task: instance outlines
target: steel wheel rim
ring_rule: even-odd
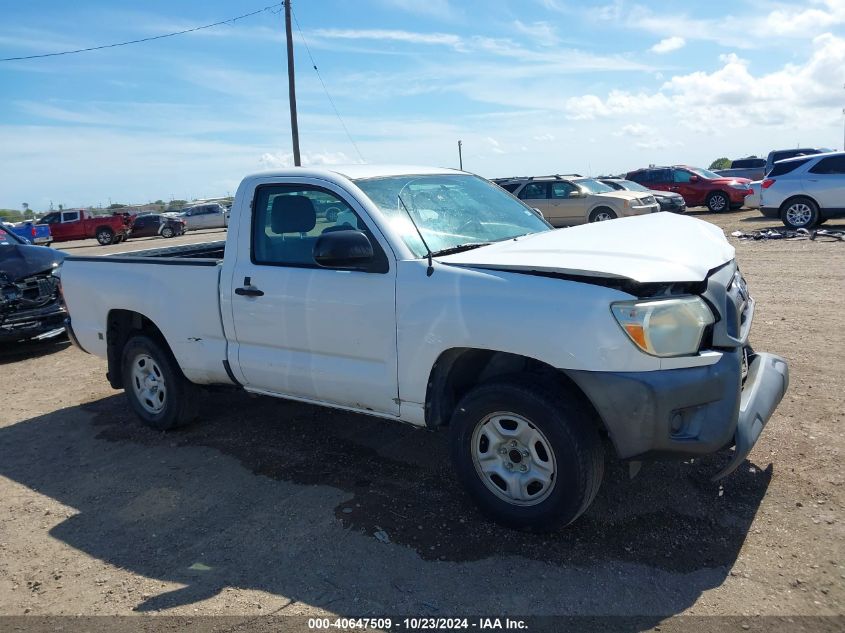
[[[141,353],[132,360],[131,378],[132,388],[137,400],[145,411],[154,415],[160,413],[166,405],[167,391],[163,373],[154,359],[149,354]]]
[[[555,455],[550,443],[541,430],[524,417],[511,412],[497,412],[488,415],[477,424],[472,434],[471,455],[477,474],[487,488],[499,498],[512,505],[532,506],[543,502],[554,490],[557,472]]]
[[[601,212],[597,214],[596,214],[594,218],[594,222],[607,221],[613,219],[609,212]]]
[[[162,235],[166,238],[172,237],[174,233],[172,229],[166,228],[162,231]]]
[[[726,204],[726,200],[724,196],[720,195],[716,195],[711,198],[711,206],[714,211],[719,211],[725,208]]]
[[[788,221],[795,226],[800,226],[808,224],[812,218],[812,209],[806,203],[794,203],[787,209],[786,216]]]

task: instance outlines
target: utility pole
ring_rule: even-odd
[[[299,143],[299,137],[296,104],[295,87],[294,60],[291,19],[291,0],[285,0],[284,4],[285,14],[288,77],[289,89],[289,97],[293,154],[295,166],[301,166]]]
[[[459,164],[459,168],[462,172],[463,169],[462,164],[462,141],[458,139],[457,146],[458,144]]]

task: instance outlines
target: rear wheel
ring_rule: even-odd
[[[138,417],[147,425],[157,430],[166,431],[189,423],[196,417],[197,409],[196,386],[189,382],[183,375],[171,353],[157,341],[147,335],[136,335],[127,342],[123,350],[122,365],[124,388],[132,408]]]
[[[730,208],[730,201],[728,197],[724,192],[719,191],[711,193],[707,198],[706,205],[711,212],[718,213],[722,212]]]
[[[453,465],[461,482],[483,511],[499,522],[512,527],[551,528],[568,525],[584,512],[596,495],[603,475],[603,451],[597,431],[588,413],[575,401],[566,397],[557,385],[532,382],[516,376],[509,380],[499,380],[476,387],[460,400],[451,422],[451,449]]]
[[[595,209],[590,213],[589,218],[589,222],[596,222],[605,221],[617,218],[617,214],[611,209],[606,207],[600,207]]]
[[[817,204],[812,199],[801,197],[787,201],[781,208],[781,219],[784,225],[791,229],[796,229],[803,228],[808,229],[813,227],[819,223],[819,209]]]
[[[113,230],[108,227],[101,227],[96,230],[95,235],[97,240],[100,245],[109,245],[113,243],[115,234]]]

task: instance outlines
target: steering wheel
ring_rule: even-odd
[[[469,220],[465,222],[457,229],[457,233],[464,234],[464,231],[473,227],[477,227],[477,233],[486,233],[486,230],[483,225],[477,217],[474,217]]]

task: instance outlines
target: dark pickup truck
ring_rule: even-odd
[[[32,339],[45,339],[63,334],[66,311],[60,297],[57,281],[52,272],[61,264],[65,257],[63,253],[47,247],[27,245],[21,238],[0,227],[0,344]]]

